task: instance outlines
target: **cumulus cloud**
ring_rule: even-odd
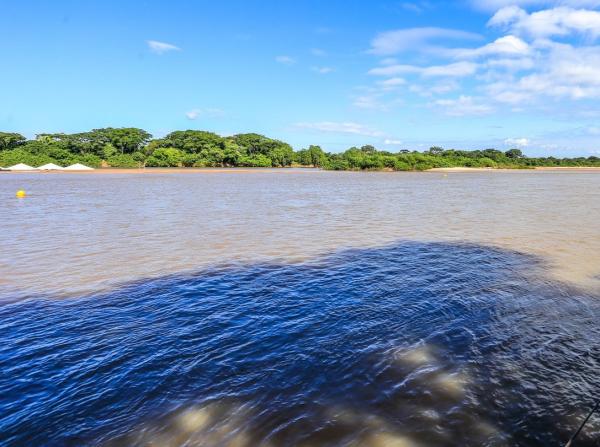
[[[473,49],[460,49],[450,50],[449,53],[458,58],[472,58],[489,56],[493,55],[512,56],[523,56],[528,55],[531,51],[529,44],[518,37],[512,35],[508,35],[499,38],[492,42],[481,47]]]
[[[508,138],[504,140],[504,144],[509,147],[522,148],[529,146],[530,142],[529,139],[525,138]]]
[[[554,44],[549,46],[544,57],[538,60],[535,66],[536,70],[517,79],[500,80],[489,84],[486,88],[491,97],[498,101],[513,104],[529,103],[540,97],[577,100],[585,99],[600,98],[600,47],[575,47],[564,44]]]
[[[151,51],[156,54],[161,55],[167,52],[174,51],[180,51],[181,49],[175,45],[163,42],[152,40],[145,41]]]
[[[293,65],[298,61],[292,57],[285,55],[280,55],[275,58],[276,62],[280,63],[281,64],[291,66],[289,65]]]
[[[432,47],[432,41],[437,41],[442,40],[446,41],[451,40],[470,40],[479,39],[481,36],[477,34],[461,30],[432,27],[422,27],[396,30],[379,33],[371,42],[370,53],[380,55],[390,55],[400,53],[406,51],[421,50]]]
[[[570,7],[559,7],[528,13],[523,9],[515,5],[505,7],[496,12],[487,24],[491,26],[506,28],[517,34],[525,34],[537,38],[544,38],[554,36],[567,36],[573,34],[584,34],[595,38],[600,35],[600,12],[586,9],[574,9]]]
[[[473,97],[462,95],[456,99],[441,99],[433,102],[433,106],[441,109],[446,115],[459,117],[469,115],[485,115],[490,113],[494,110],[492,107],[486,104],[477,102]]]
[[[295,128],[311,130],[322,132],[344,134],[350,134],[374,137],[383,136],[382,132],[370,128],[361,124],[353,122],[336,122],[325,121],[321,122],[301,122],[294,124]]]
[[[371,42],[370,53],[380,56],[379,64],[367,72],[370,76],[378,77],[364,95],[354,99],[354,106],[365,109],[386,110],[401,86],[404,93],[411,92],[430,99],[427,105],[449,116],[485,115],[500,110],[524,111],[533,108],[566,113],[574,107],[567,102],[578,101],[577,112],[583,116],[584,111],[594,109],[598,115],[596,100],[600,99],[600,46],[593,40],[600,35],[600,11],[579,8],[600,6],[600,0],[530,1],[511,0],[504,2],[500,0],[485,2],[494,11],[488,25],[504,30],[506,34],[470,49],[463,39],[477,39],[477,35],[444,28],[415,28],[379,33]],[[418,59],[401,53],[409,51],[420,52]],[[445,97],[452,91],[458,91],[453,98]],[[584,40],[568,39],[574,36],[583,36]],[[440,46],[443,38],[445,47]]]

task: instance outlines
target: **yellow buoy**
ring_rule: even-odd
[[[16,197],[19,198],[24,198],[26,196],[26,192],[23,190],[18,190],[16,193]]]

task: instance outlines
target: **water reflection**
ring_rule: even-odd
[[[598,386],[600,298],[545,276],[545,264],[531,255],[473,244],[403,242],[380,248],[343,250],[309,262],[294,264],[241,264],[209,268],[196,273],[136,281],[112,291],[71,300],[37,297],[3,304],[0,310],[0,442],[7,445],[212,446],[510,446],[554,446],[567,439],[586,410]],[[600,434],[600,423],[592,420],[578,445],[589,447]]]

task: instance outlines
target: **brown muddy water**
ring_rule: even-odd
[[[233,171],[184,174],[0,174],[0,372],[0,445],[219,446],[562,446],[593,403],[600,385],[600,172],[345,173],[310,170]],[[600,419],[593,417],[576,445],[599,445]],[[25,200],[13,197],[19,188],[28,191]]]

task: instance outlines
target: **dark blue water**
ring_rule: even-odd
[[[547,278],[543,261],[531,256],[484,246],[410,242],[379,248],[342,251],[306,264],[268,264],[220,266],[193,274],[175,275],[128,284],[111,292],[78,298],[4,296],[0,311],[0,446],[156,445],[249,446],[353,446],[472,446],[487,445],[558,446],[564,444],[594,400],[600,386],[600,298]],[[598,445],[600,422],[592,419],[576,445]]]

